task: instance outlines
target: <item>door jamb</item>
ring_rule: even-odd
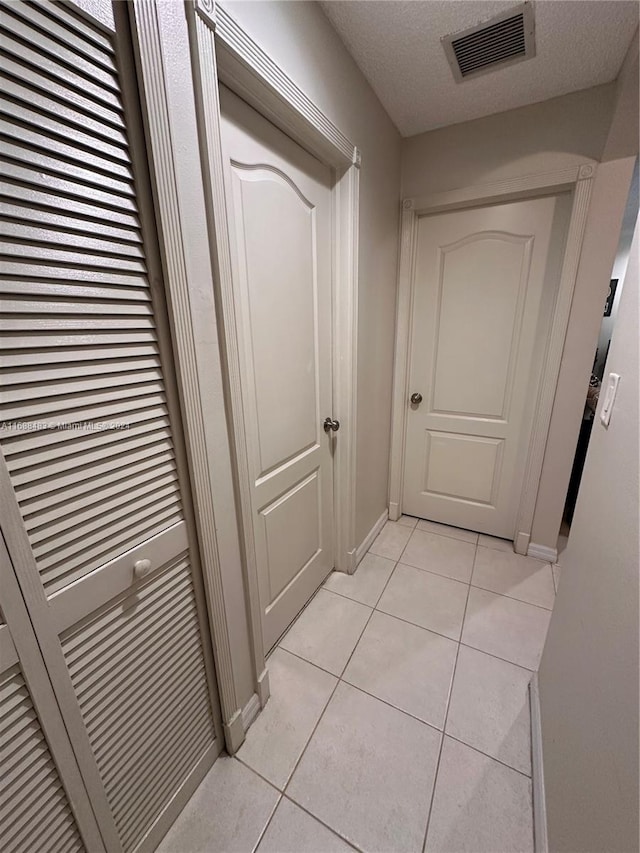
[[[208,0],[186,3],[205,183],[205,195],[210,223],[210,238],[217,291],[216,298],[221,308],[223,348],[231,413],[231,425],[237,480],[254,653],[264,656],[256,558],[250,498],[248,453],[242,404],[239,344],[234,304],[229,233],[223,175],[223,157],[220,128],[219,83],[223,83],[336,172],[333,194],[335,252],[332,294],[333,386],[333,416],[341,421],[340,439],[336,444],[334,459],[334,568],[346,572],[355,571],[355,468],[357,289],[359,185],[360,152],[317,106],[223,8]]]
[[[509,200],[525,199],[566,190],[573,190],[573,200],[559,284],[542,371],[514,536],[514,546],[517,553],[526,554],[529,545],[539,484],[575,284],[596,164],[586,164],[552,172],[520,177],[504,181],[448,191],[414,199],[408,198],[402,201],[401,236],[397,307],[397,319],[394,370],[389,502],[389,518],[396,521],[402,513],[402,504],[409,369],[410,329],[413,306],[413,277],[415,265],[418,221],[420,216]]]

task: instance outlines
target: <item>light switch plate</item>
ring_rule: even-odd
[[[602,407],[600,413],[600,419],[602,424],[606,427],[609,425],[612,411],[615,401],[620,375],[615,373],[610,373],[606,380],[604,397]]]

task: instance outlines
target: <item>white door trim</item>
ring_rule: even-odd
[[[358,209],[360,155],[358,150],[224,9],[207,0],[187,4],[195,87],[213,260],[217,290],[216,298],[221,310],[227,385],[232,419],[232,429],[242,521],[242,531],[254,654],[264,660],[255,548],[250,500],[248,455],[242,404],[239,344],[234,304],[229,233],[223,177],[223,158],[220,130],[219,83],[223,83],[335,171],[336,181],[333,189],[336,251],[334,258],[332,326],[333,340],[333,416],[342,423],[334,457],[335,568],[348,572],[355,570],[355,461]]]
[[[196,337],[192,322],[188,272],[189,266],[183,235],[188,227],[181,213],[176,164],[176,152],[172,143],[171,120],[165,77],[158,11],[154,0],[136,0],[129,8],[134,49],[136,53],[141,106],[146,124],[149,165],[155,192],[155,206],[164,260],[164,281],[170,308],[173,347],[178,370],[184,434],[195,507],[196,526],[213,648],[225,743],[228,751],[233,754],[244,740],[242,712],[236,692],[228,618],[225,602],[215,522],[215,500],[201,399],[196,357]],[[264,673],[264,653],[255,663],[257,673]]]
[[[489,184],[463,188],[414,199],[405,199],[402,203],[401,233],[394,374],[389,503],[389,517],[396,521],[402,513],[402,500],[409,365],[409,339],[413,300],[412,284],[416,250],[416,236],[419,216],[495,202],[534,197],[566,190],[573,190],[573,202],[558,292],[549,334],[528,454],[523,487],[514,534],[515,551],[526,554],[529,543],[547,439],[577,273],[579,259],[596,165],[587,164],[552,172],[526,176]]]

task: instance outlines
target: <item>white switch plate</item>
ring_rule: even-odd
[[[606,427],[609,425],[612,411],[615,401],[620,375],[615,373],[610,373],[606,379],[604,399],[600,414],[601,423]]]

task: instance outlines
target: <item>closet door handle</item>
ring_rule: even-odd
[[[421,393],[417,392],[416,392],[412,394],[410,398],[410,402],[414,405],[418,405],[422,402],[423,398]]]

